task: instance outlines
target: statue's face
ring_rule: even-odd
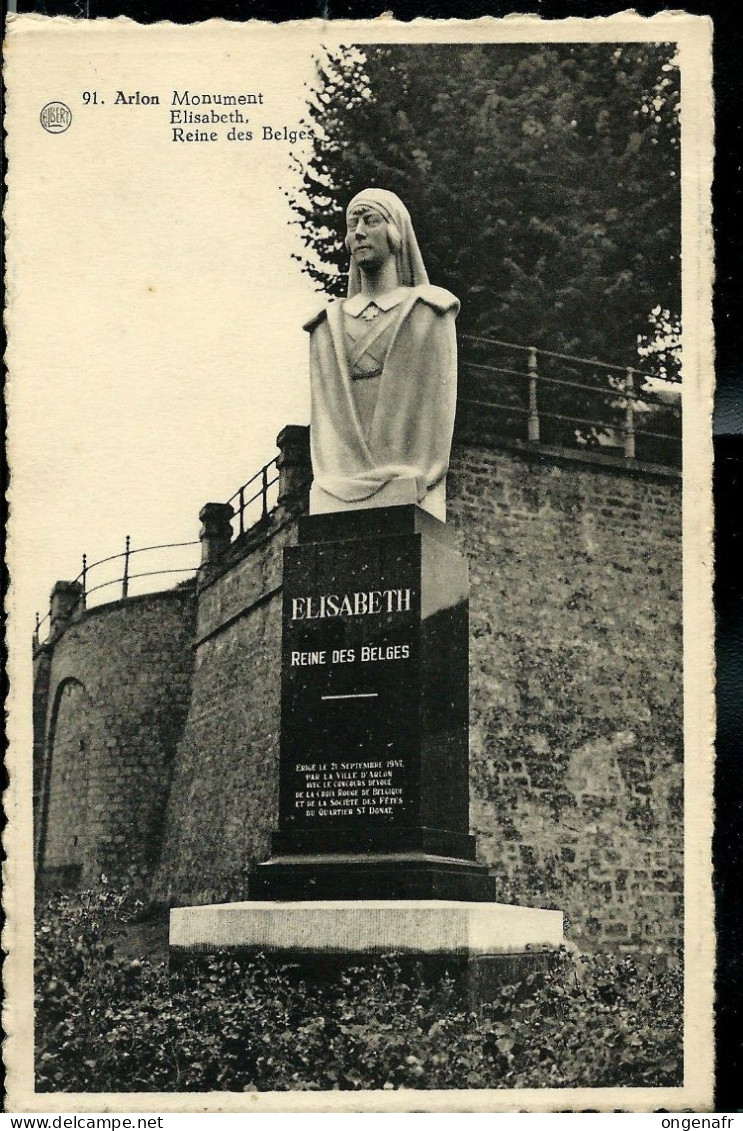
[[[347,218],[347,233],[346,242],[353,260],[362,271],[369,273],[378,271],[394,254],[391,247],[385,218],[378,212],[363,203],[352,209]]]

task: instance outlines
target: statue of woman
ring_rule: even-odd
[[[454,324],[460,303],[449,291],[430,285],[408,211],[394,193],[373,187],[358,194],[348,206],[346,243],[351,257],[347,299],[328,303],[304,326],[310,334],[311,412],[311,449],[314,478],[310,503],[311,513],[415,503],[445,521],[445,478],[449,460],[456,405],[456,341]]]

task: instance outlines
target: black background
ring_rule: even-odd
[[[186,23],[210,18],[283,20],[316,17],[328,19],[370,18],[391,10],[398,19],[502,16],[516,12],[535,13],[546,19],[608,15],[632,7],[641,15],[651,15],[669,6],[714,18],[714,63],[716,152],[713,196],[716,251],[716,280],[714,304],[717,362],[714,493],[716,513],[717,706],[716,825],[714,849],[718,936],[717,1007],[717,1111],[742,1111],[741,984],[743,980],[743,906],[741,878],[743,823],[743,575],[743,324],[740,283],[743,236],[741,64],[743,57],[743,20],[734,0],[673,4],[592,0],[517,0],[484,2],[401,0],[373,0],[367,3],[337,0],[289,0],[285,3],[239,0],[46,0],[46,4],[18,0],[17,10],[96,17],[128,16],[145,23],[165,19]]]

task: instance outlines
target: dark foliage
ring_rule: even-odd
[[[328,293],[342,295],[347,255],[343,246],[345,204],[362,186],[378,185],[399,193],[410,209],[432,281],[453,290],[462,300],[461,331],[627,364],[637,363],[640,340],[658,341],[678,325],[680,302],[679,82],[671,45],[635,44],[374,46],[329,54],[317,64],[317,88],[309,104],[309,123],[315,133],[311,158],[298,169],[299,185],[291,199],[307,249],[303,268]],[[677,377],[676,352],[654,346],[647,367]]]
[[[573,961],[566,952],[558,954],[544,977],[529,976],[526,985],[508,987],[477,1014],[464,1010],[450,981],[431,986],[416,978],[404,979],[393,957],[322,982],[301,979],[294,970],[278,968],[263,956],[244,966],[225,956],[187,965],[169,976],[164,962],[116,957],[116,933],[126,929],[137,910],[123,896],[105,891],[75,898],[57,896],[39,913],[36,958],[37,996],[37,1089],[41,1091],[162,1091],[347,1089],[661,1086],[681,1082],[681,976],[677,966],[639,972],[632,959]]]

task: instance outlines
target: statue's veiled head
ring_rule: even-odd
[[[346,212],[347,224],[346,245],[351,253],[351,262],[349,270],[348,298],[361,291],[361,272],[377,271],[392,256],[395,260],[398,285],[415,286],[429,282],[408,211],[400,199],[393,193],[383,189],[370,188],[361,191],[351,201]]]

